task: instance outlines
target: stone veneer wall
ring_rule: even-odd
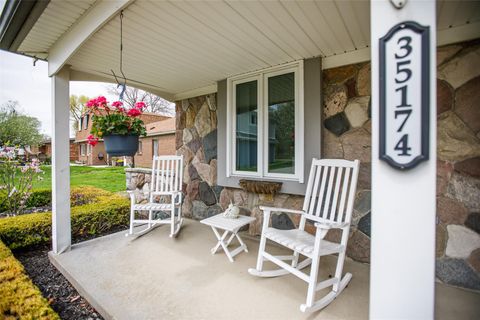
[[[480,103],[480,39],[472,42],[440,47],[437,53],[437,104],[438,122],[437,137],[438,141],[437,150],[438,161],[437,166],[437,248],[436,252],[437,260],[436,274],[439,279],[450,284],[480,290]]]
[[[479,110],[480,92],[480,46],[479,41],[441,47],[437,53],[438,76],[438,158],[437,181],[437,279],[449,284],[480,290],[480,114]],[[370,259],[370,195],[371,180],[370,62],[323,70],[324,109],[323,158],[358,159],[362,162],[347,254],[355,260],[368,263]],[[240,207],[242,214],[256,216],[258,220],[249,226],[250,235],[259,235],[262,221],[259,205],[269,205],[300,209],[304,197],[293,195],[279,194],[272,198],[267,196],[250,193],[234,188],[225,188],[216,185],[217,156],[216,145],[217,134],[216,95],[212,94],[176,102],[176,144],[177,154],[184,154],[184,191],[186,196],[183,206],[185,216],[200,219],[222,212],[231,201]],[[283,213],[271,219],[274,227],[288,229],[298,225],[298,216]],[[331,239],[338,238],[339,233],[331,233],[327,237]]]

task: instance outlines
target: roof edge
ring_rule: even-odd
[[[28,34],[51,0],[37,0],[33,1],[23,0],[7,0],[0,17],[0,49],[6,50],[11,52],[15,52]]]

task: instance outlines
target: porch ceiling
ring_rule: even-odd
[[[86,10],[92,6],[96,0],[83,0],[79,1],[63,0],[52,0],[49,4],[38,20],[19,47],[17,51],[31,55],[35,55],[40,58],[46,58],[51,47],[62,35],[66,31],[84,14]]]
[[[176,99],[191,96],[192,92],[215,91],[217,81],[230,76],[306,58],[318,56],[324,57],[324,67],[328,67],[368,60],[370,39],[370,7],[368,1],[295,1],[255,2],[237,1],[201,2],[191,1],[181,2],[136,0],[130,3],[124,10],[124,71],[131,84],[143,87],[171,99]],[[119,19],[117,14],[84,42],[67,61],[74,71],[72,80],[112,80],[110,69],[119,74]],[[48,59],[49,49],[90,11],[95,9],[100,1],[88,0],[66,2],[52,0],[17,51]],[[452,1],[440,0],[437,5],[438,31],[480,25],[480,1]],[[456,38],[450,32],[449,37],[444,43],[454,42]]]

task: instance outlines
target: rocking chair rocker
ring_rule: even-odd
[[[308,283],[306,303],[300,306],[301,312],[312,312],[324,308],[336,298],[348,284],[352,277],[351,273],[342,274],[348,239],[359,168],[359,160],[351,161],[336,159],[327,159],[321,160],[313,159],[305,196],[303,210],[297,210],[267,207],[259,207],[264,212],[263,225],[256,268],[248,270],[250,274],[262,277],[273,277],[285,275],[291,273]],[[298,229],[286,230],[279,230],[268,226],[271,212],[280,212],[300,214],[301,218]],[[317,283],[320,256],[338,254],[336,269],[334,277]],[[265,252],[265,247],[267,238],[294,251],[293,255],[283,256],[275,256]],[[337,243],[323,240],[330,229],[342,229],[341,243]],[[332,286],[332,290],[320,300],[315,301],[316,291]],[[267,259],[281,268],[273,270],[263,270],[263,263]],[[314,224],[316,231],[315,235],[305,232],[305,226],[307,220]],[[311,264],[310,275],[300,271]],[[299,263],[299,255],[303,255],[307,258]],[[290,265],[283,260],[291,260]]]
[[[143,234],[150,230],[154,227],[163,224],[170,224],[171,228],[170,237],[175,237],[178,233],[183,223],[183,219],[181,215],[182,195],[183,167],[183,156],[154,156],[153,160],[149,195],[148,198],[148,203],[136,203],[135,195],[133,191],[128,191],[131,199],[130,228],[126,236]],[[148,219],[135,218],[135,211],[148,211]],[[164,212],[162,213],[170,212],[170,217],[153,219],[154,213]],[[142,231],[134,232],[135,225],[147,225]],[[170,201],[157,201],[157,197],[166,198]]]

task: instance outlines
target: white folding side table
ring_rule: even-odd
[[[202,223],[211,227],[218,241],[216,245],[211,250],[212,255],[216,253],[221,246],[230,261],[230,262],[234,262],[233,258],[238,254],[243,251],[248,252],[247,246],[242,240],[238,234],[239,229],[247,224],[254,222],[255,218],[241,215],[237,218],[233,219],[223,217],[222,214],[219,214],[200,221]],[[241,245],[235,249],[231,251],[228,250],[228,247],[235,236]],[[224,232],[221,236],[219,230],[224,230]],[[229,233],[231,234],[227,241],[226,240]]]

